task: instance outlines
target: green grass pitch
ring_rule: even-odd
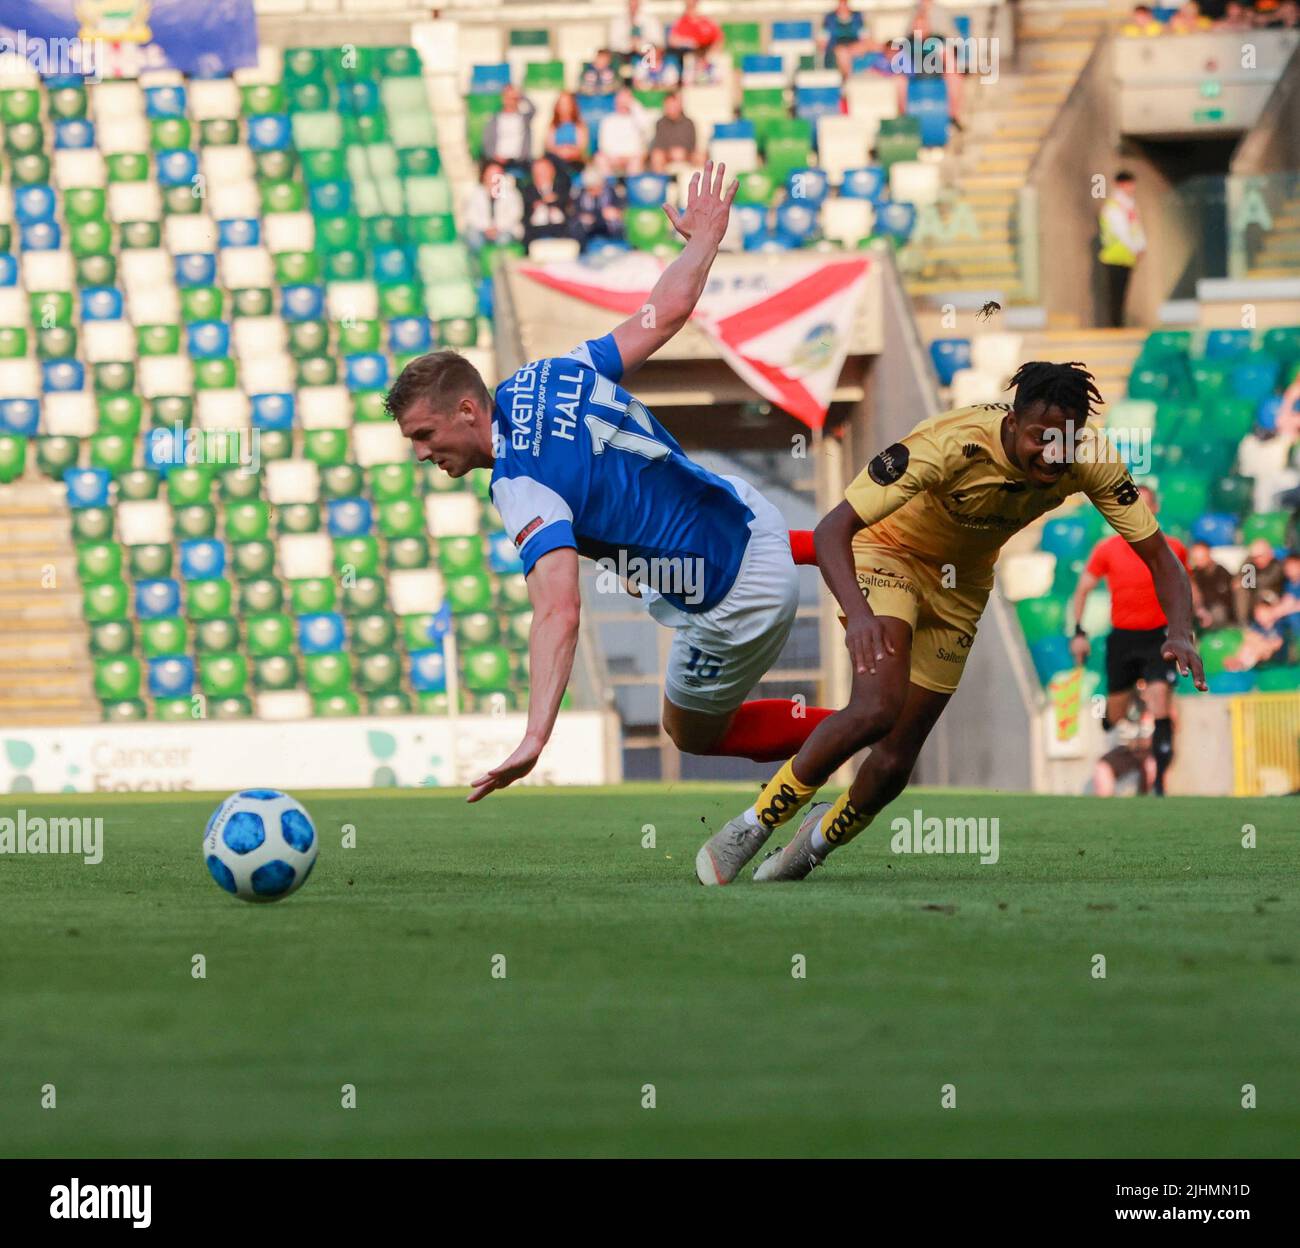
[[[200,835],[216,796],[4,797],[0,811],[105,817],[103,864],[66,857],[0,857],[4,920],[0,969],[0,1152],[21,1156],[729,1155],[1294,1157],[1300,1140],[1298,823],[1295,800],[1098,800],[916,790],[906,795],[854,844],[801,886],[699,888],[691,870],[697,845],[754,791],[734,786],[630,786],[606,790],[512,790],[471,808],[450,791],[300,794],[321,833],[321,858],[307,887],[282,903],[253,907],[220,893],[200,863]],[[999,816],[1001,862],[890,853],[888,818],[919,806],[928,815]],[[340,848],[342,826],[356,828],[356,849]],[[1245,823],[1257,827],[1257,848],[1240,845]],[[191,977],[193,955],[206,957],[206,979]],[[356,1087],[356,1108],[341,1107],[343,1084]],[[56,1109],[41,1108],[45,1084],[55,1085]],[[1244,1084],[1256,1088],[1257,1108],[1242,1108]],[[955,1087],[956,1108],[941,1107],[944,1085]],[[506,978],[491,976],[496,954],[506,956]]]

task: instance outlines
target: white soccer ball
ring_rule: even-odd
[[[207,823],[203,845],[203,859],[214,881],[227,892],[249,902],[268,902],[278,900],[297,890],[308,879],[318,854],[318,839],[310,816],[296,799],[273,789],[252,789],[233,794],[220,804]]]

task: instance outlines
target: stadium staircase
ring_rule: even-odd
[[[1023,359],[1037,359],[1084,362],[1096,379],[1097,387],[1108,405],[1125,397],[1130,373],[1147,337],[1146,329],[1117,329],[1049,330],[1025,334],[1023,341]]]
[[[0,548],[5,552],[0,567],[0,719],[13,726],[93,722],[99,718],[99,707],[93,693],[87,629],[83,620],[75,550],[64,489],[43,481],[27,481],[0,487]]]
[[[1272,214],[1273,227],[1266,235],[1261,248],[1248,267],[1247,276],[1251,279],[1294,279],[1300,271],[1300,179],[1295,179],[1292,192]]]
[[[997,83],[967,85],[965,132],[957,140],[946,171],[953,197],[970,208],[979,234],[973,237],[959,237],[926,243],[920,267],[908,281],[909,293],[918,296],[958,291],[1000,291],[1010,303],[1023,298],[1015,230],[1019,194],[1039,146],[1088,59],[1099,35],[1113,23],[1113,14],[1105,8],[1065,9],[1044,7],[1023,12],[1015,69],[1002,68]]]

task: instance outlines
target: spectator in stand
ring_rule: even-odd
[[[1300,641],[1300,550],[1290,550],[1285,555],[1283,561],[1284,582],[1283,593],[1278,612],[1278,624],[1286,634],[1289,647],[1294,648]]]
[[[1238,651],[1224,660],[1225,670],[1240,671],[1251,670],[1277,655],[1285,648],[1286,634],[1279,622],[1279,616],[1285,610],[1277,593],[1260,594],[1252,609],[1250,621]]]
[[[595,52],[592,62],[585,67],[580,79],[580,91],[586,95],[605,95],[614,91],[619,81],[617,72],[614,66],[612,52],[608,49],[600,49]]]
[[[958,68],[955,43],[961,37],[955,19],[946,8],[929,0],[918,0],[910,24],[908,36],[914,42],[909,54],[913,54],[918,45],[923,49],[928,46],[931,39],[943,42],[943,75],[945,83],[950,121],[958,130],[962,129],[961,118],[964,89],[963,77]],[[899,112],[906,113],[907,80],[901,77],[900,85],[903,95]],[[922,72],[920,67],[913,66],[912,73]]]
[[[1138,211],[1135,194],[1135,176],[1127,170],[1121,170],[1115,176],[1111,195],[1104,204],[1100,217],[1100,247],[1099,260],[1105,276],[1105,294],[1106,298],[1104,327],[1123,328],[1125,300],[1133,270],[1146,248],[1146,241]]]
[[[1123,34],[1129,36],[1150,36],[1163,34],[1165,28],[1163,23],[1157,20],[1151,7],[1146,5],[1139,5],[1133,11],[1128,21],[1121,30]]]
[[[640,60],[650,52],[662,49],[666,43],[663,22],[645,11],[641,0],[627,0],[626,12],[612,19],[610,27],[610,48],[631,63]]]
[[[1277,6],[1265,12],[1261,4],[1258,25],[1264,29],[1300,29],[1300,4],[1295,0],[1282,0]]]
[[[531,124],[535,106],[516,88],[511,84],[502,91],[500,112],[493,116],[484,130],[482,158],[503,165],[512,173],[522,174],[532,158]]]
[[[702,156],[697,146],[697,134],[694,122],[685,116],[680,94],[675,91],[664,97],[663,114],[657,122],[650,149],[650,166],[654,172],[663,172],[669,165],[683,163],[697,166],[702,163]]]
[[[568,181],[560,176],[552,158],[543,156],[532,163],[532,180],[523,197],[524,213],[524,243],[530,245],[534,240],[542,238],[568,238],[574,236],[571,201]]]
[[[499,163],[489,161],[484,164],[480,182],[467,197],[464,215],[467,242],[472,251],[477,251],[485,245],[521,241],[524,233],[523,227],[524,205],[514,179],[507,174]]]
[[[1233,31],[1245,31],[1253,29],[1255,25],[1255,14],[1238,0],[1230,0],[1223,8],[1223,15],[1213,22],[1217,30]]]
[[[1213,25],[1210,19],[1202,15],[1199,5],[1196,0],[1187,0],[1168,21],[1166,29],[1171,33],[1197,33],[1212,29]]]
[[[622,239],[624,230],[623,217],[623,198],[617,187],[609,183],[603,170],[592,164],[583,171],[580,184],[575,193],[575,226],[577,234],[585,249],[588,243],[594,238]]]
[[[698,0],[685,0],[684,12],[670,28],[667,37],[667,46],[681,57],[691,54],[691,60],[682,71],[682,81],[701,85],[716,80],[716,70],[710,59],[710,52],[722,42],[723,32],[717,24],[698,11]]]
[[[1199,596],[1199,604],[1196,609],[1197,620],[1201,627],[1206,629],[1227,627],[1235,624],[1237,620],[1232,576],[1225,567],[1214,560],[1209,545],[1204,542],[1194,542],[1189,551],[1189,577]]]
[[[586,163],[590,154],[590,137],[588,128],[580,113],[577,98],[573,92],[565,91],[557,97],[551,122],[546,135],[545,151],[560,169],[570,174],[578,172]]]
[[[848,0],[839,0],[837,7],[823,18],[821,32],[817,37],[818,48],[822,52],[824,68],[837,69],[847,78],[851,73],[853,59],[874,49],[871,40],[864,35],[865,19],[863,14],[854,10]]]
[[[661,48],[648,48],[633,64],[632,82],[635,88],[639,90],[672,89],[679,84],[681,77],[680,68],[676,59],[665,55]]]
[[[1261,602],[1274,603],[1282,597],[1285,587],[1285,576],[1282,565],[1269,542],[1263,538],[1254,540],[1248,547],[1247,557],[1238,574],[1234,588],[1237,605],[1237,617],[1244,621],[1255,619],[1255,606]]]
[[[614,112],[601,119],[597,140],[597,158],[606,173],[619,176],[644,172],[646,157],[646,128],[644,111],[630,89],[624,87],[617,92]]]

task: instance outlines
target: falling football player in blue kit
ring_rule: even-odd
[[[663,727],[678,748],[691,753],[745,756],[762,762],[787,758],[829,712],[778,698],[744,702],[745,696],[772,666],[789,636],[797,607],[798,585],[790,535],[778,510],[743,479],[712,474],[692,461],[649,411],[619,383],[680,331],[696,307],[726,228],[737,183],[725,190],[725,166],[709,164],[691,180],[684,214],[665,204],[665,212],[687,245],[662,274],[644,307],[604,336],[584,343],[567,355],[530,362],[490,393],[474,365],[452,350],[435,351],[407,364],[385,401],[421,461],[433,461],[454,478],[477,468],[492,468],[491,497],[520,553],[533,612],[529,643],[531,691],[525,739],[509,758],[473,782],[473,802],[531,772],[551,734],[570,675],[580,627],[578,555],[606,561],[629,575],[656,620],[675,630],[665,682]]]

